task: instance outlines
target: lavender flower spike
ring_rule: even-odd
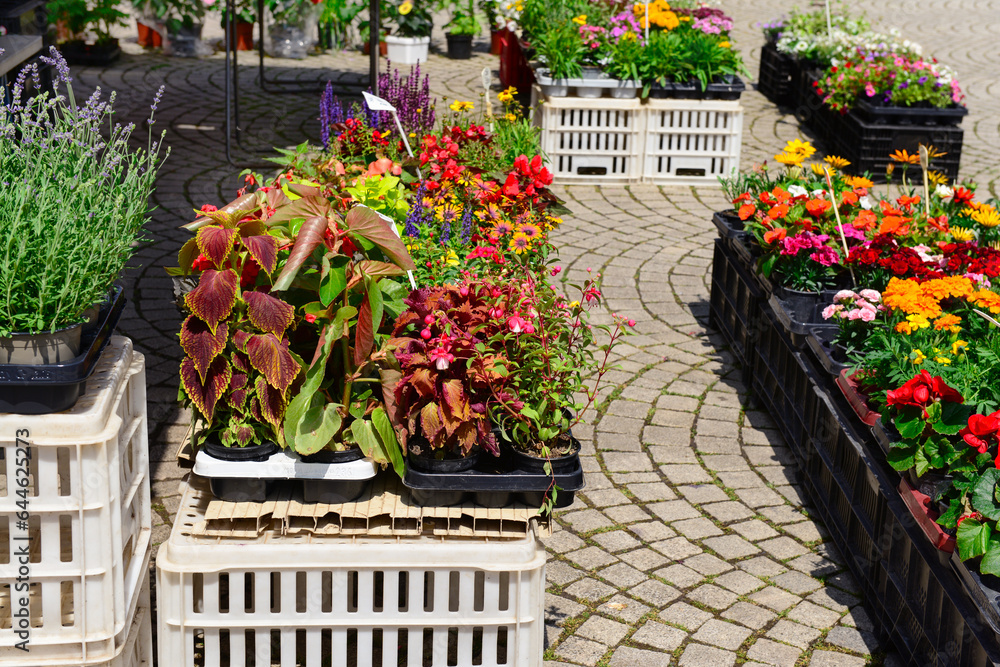
[[[69,65],[59,51],[54,46],[50,46],[50,57],[42,56],[39,59],[46,64],[55,67],[60,83],[69,84],[72,80],[70,73]]]

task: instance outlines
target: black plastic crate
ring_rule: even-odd
[[[796,89],[794,85],[797,66],[796,59],[789,55],[779,52],[774,42],[769,42],[762,46],[757,89],[770,101],[780,106],[795,106],[797,102]]]
[[[712,323],[722,334],[737,360],[747,373],[753,360],[756,332],[756,320],[759,314],[761,305],[761,296],[754,281],[729,249],[724,239],[716,239],[713,261],[713,273],[710,300],[710,318]]]

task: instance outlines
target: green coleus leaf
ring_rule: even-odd
[[[997,499],[997,483],[1000,478],[1000,469],[993,468],[985,471],[972,491],[971,502],[973,508],[984,516],[995,521],[1000,520],[1000,503]]]
[[[990,526],[973,519],[967,519],[958,527],[956,538],[960,556],[963,560],[974,558],[985,554],[989,546],[991,531]]]
[[[932,467],[931,463],[927,458],[924,448],[918,448],[915,453],[914,460],[914,469],[918,477],[924,476]]]
[[[339,255],[331,258],[323,257],[323,274],[320,286],[319,295],[324,306],[330,305],[343,291],[347,287],[346,267],[350,259],[345,256]]]

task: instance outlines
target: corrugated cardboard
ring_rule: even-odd
[[[537,508],[516,504],[501,508],[485,508],[470,502],[450,507],[423,507],[413,501],[408,490],[393,473],[385,472],[376,477],[362,496],[353,502],[338,504],[306,503],[296,485],[280,485],[263,503],[236,503],[217,500],[207,490],[209,485],[192,474],[191,483],[207,492],[198,496],[199,508],[203,505],[205,520],[193,526],[192,535],[211,537],[255,538],[269,531],[290,535],[302,534],[340,536],[413,536],[425,534],[439,536],[509,538],[521,538],[529,531],[532,521],[539,536],[551,535],[549,520],[538,516]],[[193,467],[194,453],[191,444],[192,428],[177,451],[179,465]]]

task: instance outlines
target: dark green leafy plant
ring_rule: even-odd
[[[122,0],[53,0],[47,4],[50,20],[63,23],[70,33],[70,41],[85,39],[87,30],[91,29],[96,35],[96,43],[100,44],[112,40],[111,31],[114,27],[123,27],[127,25],[128,14],[119,9]]]
[[[160,143],[149,136],[146,148],[132,147],[133,126],[113,123],[115,94],[102,101],[99,90],[81,105],[77,105],[66,63],[53,47],[51,61],[57,71],[56,98],[44,93],[24,100],[24,87],[34,68],[25,69],[10,89],[12,104],[0,107],[0,235],[5,241],[0,249],[0,336],[19,331],[33,333],[52,331],[81,321],[84,311],[105,299],[110,288],[133,253],[150,209],[148,200],[162,158]],[[155,112],[162,87],[151,105]]]

